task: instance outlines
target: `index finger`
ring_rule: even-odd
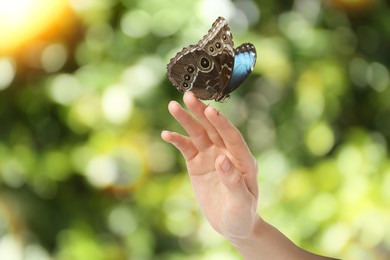
[[[207,118],[205,114],[205,109],[208,107],[196,97],[192,92],[186,92],[184,95],[184,101],[188,108],[197,119],[201,122],[203,126],[206,130],[209,137],[213,143],[219,147],[223,147],[225,146],[220,136],[215,128]]]
[[[216,129],[222,138],[225,144],[228,151],[234,158],[248,167],[248,165],[251,165],[252,159],[252,155],[245,141],[240,132],[230,121],[212,107],[210,106],[205,109],[205,114],[206,116]]]

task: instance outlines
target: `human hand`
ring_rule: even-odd
[[[191,92],[185,92],[184,97],[184,102],[193,116],[192,116],[175,101],[170,102],[168,107],[170,112],[189,135],[185,136],[174,132],[163,131],[161,135],[164,140],[175,145],[185,158],[188,171],[196,197],[203,213],[213,228],[231,242],[245,259],[305,259],[322,260],[331,258],[314,254],[298,247],[278,230],[263,220],[257,213],[258,192],[257,175],[258,168],[256,160],[251,153],[238,129],[232,125],[230,121],[213,108],[202,103]]]
[[[175,101],[170,102],[168,107],[170,112],[189,135],[185,136],[174,132],[163,131],[161,135],[164,140],[174,145],[182,154],[186,161],[187,168],[196,197],[205,216],[214,229],[230,240],[249,237],[259,219],[257,212],[258,191],[257,176],[258,169],[256,160],[252,155],[238,129],[227,119],[212,107],[207,106],[196,98],[194,94],[186,92],[184,96],[184,102],[193,116],[186,111]]]

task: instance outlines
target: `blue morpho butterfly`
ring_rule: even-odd
[[[223,17],[219,17],[213,24],[207,35],[195,45],[191,45],[178,52],[174,58],[172,58],[167,66],[167,76],[174,86],[181,92],[192,91],[198,98],[206,100],[213,99],[217,101],[221,101],[229,97],[229,93],[235,90],[248,76],[252,71],[256,61],[256,48],[250,43],[244,43],[234,50],[233,47],[233,37],[226,21]]]

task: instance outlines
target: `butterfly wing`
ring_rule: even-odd
[[[207,35],[200,40],[197,45],[191,45],[175,55],[167,66],[167,73],[168,77],[172,83],[179,91],[184,92],[190,90],[196,94],[200,99],[220,99],[233,71],[234,55],[232,34],[224,18],[219,17],[213,24]]]
[[[249,43],[245,43],[238,47],[235,51],[234,64],[233,72],[227,85],[224,91],[225,95],[226,95],[233,91],[240,86],[240,85],[250,74],[252,72],[255,65],[257,56],[255,47]]]
[[[220,80],[219,75],[219,70],[212,57],[207,54],[207,52],[197,46],[190,46],[184,49],[176,55],[174,59],[168,65],[168,77],[172,83],[179,91],[184,92],[190,90],[201,99],[212,99],[216,91],[219,87]]]
[[[202,40],[199,41],[198,45],[206,51],[213,59],[218,71],[220,80],[218,87],[215,91],[218,92],[213,96],[216,98],[221,95],[223,90],[229,81],[233,70],[234,59],[233,38],[231,31],[226,21],[223,17],[218,17],[216,21],[213,24],[207,35],[204,36]]]

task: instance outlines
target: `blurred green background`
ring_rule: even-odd
[[[257,47],[258,59],[254,72],[226,103],[205,102],[216,107],[238,126],[259,162],[260,214],[300,246],[317,253],[348,259],[390,259],[390,161],[388,149],[390,140],[390,10],[387,1],[363,0],[305,0],[283,1],[247,0],[174,0],[170,1],[150,0],[21,0],[0,2],[0,259],[31,260],[64,259],[241,259],[232,247],[220,236],[214,232],[202,217],[195,202],[182,157],[175,149],[160,139],[160,132],[165,129],[183,132],[167,111],[167,103],[172,99],[180,101],[182,96],[166,78],[166,65],[176,52],[202,38],[218,15],[228,18],[236,46],[243,42],[251,42]]]

